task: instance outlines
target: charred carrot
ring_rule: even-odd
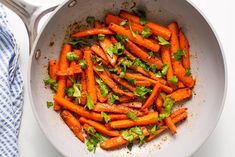
[[[87,89],[86,76],[84,75],[86,75],[84,71],[83,73],[82,71],[81,76],[80,82],[82,86],[82,94],[80,99],[80,103],[81,105],[85,105],[86,103],[86,93]]]
[[[183,65],[185,69],[190,69],[190,60],[189,47],[189,43],[186,37],[182,31],[180,31],[179,34],[179,40],[180,46],[185,53],[185,56],[183,56],[182,61]]]
[[[168,95],[167,96],[167,97],[172,98],[173,98],[174,101],[177,102],[191,97],[192,96],[192,92],[191,89],[187,88],[182,88],[184,89],[179,89]]]
[[[134,90],[135,92],[135,87],[133,86],[128,82],[123,79],[122,79],[118,76],[115,74],[111,74],[111,77],[118,83],[129,90],[133,92]]]
[[[164,123],[165,121],[166,125],[174,135],[175,134],[177,133],[176,127],[171,118],[170,117],[166,117],[165,119],[164,117]]]
[[[162,112],[163,108],[163,102],[164,104],[163,99],[161,95],[159,95],[156,100],[155,102],[157,111],[160,113]]]
[[[187,108],[181,108],[173,112],[170,116],[171,119],[173,119],[177,116],[185,112],[186,112]]]
[[[119,105],[126,106],[131,108],[135,108],[138,109],[142,107],[142,103],[140,102],[130,102],[128,103],[122,103],[117,105]]]
[[[74,34],[72,34],[72,37],[78,38],[92,35],[105,34],[109,35],[114,34],[111,30],[110,32],[110,29],[106,28],[92,28],[78,32]]]
[[[125,96],[120,96],[119,99],[120,104],[121,103],[128,102],[134,99],[134,97],[130,97],[123,95]]]
[[[57,80],[57,74],[58,68],[58,64],[56,60],[51,59],[49,62],[49,75],[51,79],[56,80]]]
[[[137,86],[141,86],[150,87],[152,85],[149,81],[141,80],[139,81],[135,81],[135,85]]]

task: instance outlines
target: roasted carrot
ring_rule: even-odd
[[[190,69],[190,60],[189,47],[189,43],[186,37],[182,31],[180,31],[179,34],[179,42],[180,46],[185,53],[185,56],[183,56],[182,61],[183,65],[185,69]]]
[[[111,74],[111,77],[118,83],[129,90],[133,92],[134,90],[135,92],[135,87],[133,86],[128,82],[123,79],[122,79],[118,76],[115,74]]]
[[[105,53],[102,49],[101,47],[96,44],[94,44],[91,46],[91,50],[94,52],[104,60],[107,62],[109,62],[109,61]]]
[[[106,135],[111,136],[118,136],[120,135],[118,131],[110,130],[107,129],[104,125],[94,121],[87,119],[83,117],[80,117],[79,122],[83,124],[85,124],[85,123],[93,127],[94,127],[95,130]]]
[[[128,141],[121,136],[117,136],[119,137],[114,137],[107,140],[101,143],[100,146],[103,150],[104,149],[108,150],[118,148],[129,142],[130,141]],[[149,134],[149,133],[146,127],[141,127],[144,136],[148,136]],[[134,140],[138,139],[138,137],[135,133],[134,138]]]
[[[79,115],[89,119],[92,119],[93,120],[102,122],[103,121],[103,117],[99,114],[94,112],[89,111],[80,106],[73,103],[59,96],[54,96],[54,101],[62,106],[67,109],[78,114]]]
[[[141,126],[146,125],[157,124],[158,122],[157,117],[158,119],[158,113],[156,112],[150,112],[149,114],[142,117],[137,117],[139,118],[135,121],[127,119],[129,120],[122,120],[112,121],[108,123],[107,124],[108,127],[114,129],[118,129],[129,128],[135,126]]]
[[[94,104],[95,103],[97,102],[97,96],[95,88],[95,81],[93,69],[93,63],[91,59],[91,55],[92,55],[90,50],[86,49],[85,51],[84,49],[84,58],[88,65],[88,66],[85,70],[86,77],[87,89],[87,93],[91,98]]]
[[[109,116],[111,121],[119,120],[128,119],[129,119],[126,114],[108,114],[108,116]]]
[[[103,102],[107,101],[108,98],[103,96],[101,93],[100,89],[98,85],[96,85],[97,97],[99,101],[99,102],[103,103]]]
[[[167,28],[156,23],[152,22],[149,21],[146,25],[147,26],[151,29],[151,32],[155,35],[159,35],[168,40],[170,38],[171,34],[171,33]],[[120,12],[120,16],[121,18],[130,20],[131,22],[139,24],[140,22],[140,18],[126,11],[122,10]]]
[[[152,85],[149,81],[141,80],[139,81],[135,81],[135,85],[137,86],[141,86],[150,87]]]
[[[101,21],[96,20],[94,23],[95,28],[104,28],[104,26],[99,22]]]
[[[62,118],[71,130],[72,130],[76,137],[80,139],[80,141],[84,142],[85,140],[85,139],[83,135],[81,126],[79,122],[69,111],[63,110],[60,114]]]
[[[168,65],[168,67],[169,67],[167,71],[167,75],[165,76],[167,76],[167,80],[174,75],[174,74],[171,62],[171,56],[170,49],[164,46],[162,46],[161,49],[161,55],[163,63]]]
[[[163,99],[161,95],[159,95],[156,100],[155,102],[157,111],[160,113],[162,112],[163,108],[163,102],[164,104]]]
[[[80,103],[81,105],[85,105],[86,103],[86,95],[87,87],[86,78],[85,74],[86,76],[85,72],[83,72],[81,73],[80,82],[82,86],[82,94],[80,99]]]
[[[123,95],[125,96],[120,96],[119,99],[120,104],[121,103],[128,102],[134,99],[134,97],[130,97]]]
[[[135,34],[133,37],[133,32],[130,31],[132,30],[128,30],[123,27],[113,23],[110,23],[109,25],[109,29],[110,29],[118,34],[124,35],[128,37],[128,39],[146,48],[155,52],[157,52],[158,51],[160,47],[159,44],[155,43],[148,39],[143,38],[141,35]]]
[[[121,105],[110,105],[106,103],[96,103],[95,107],[94,105],[93,111],[100,112],[114,113],[118,113],[125,114],[129,112],[131,112],[138,116],[142,116],[144,114],[141,111],[132,109],[128,107]]]
[[[177,102],[191,97],[192,96],[192,92],[191,89],[187,88],[182,88],[184,89],[179,89],[168,95],[167,96],[167,97],[172,98],[173,98],[174,101]]]
[[[152,92],[150,96],[149,96],[144,104],[141,108],[141,110],[146,109],[144,108],[149,108],[153,103],[159,95],[159,94],[161,90],[161,86],[158,82],[154,87]]]
[[[162,61],[159,59],[155,57],[151,57],[148,53],[144,51],[132,42],[131,41],[127,41],[125,44],[126,48],[127,49],[131,51],[131,53],[132,53],[144,61],[152,64],[156,65],[157,68],[160,69],[162,68]]]
[[[72,48],[71,45],[68,44],[64,44],[62,50],[60,54],[59,64],[58,66],[60,71],[66,72],[68,67],[69,67],[69,63],[66,57],[67,53],[71,51]],[[66,87],[66,76],[60,76],[58,79],[58,86],[56,94],[55,94],[56,96],[64,98],[65,94],[64,90]],[[54,105],[54,110],[56,111],[60,110],[60,104],[59,104],[55,102]]]
[[[111,30],[110,32],[110,29],[106,28],[91,28],[86,30],[85,30],[72,34],[72,37],[78,38],[92,35],[105,34],[109,35],[114,34]]]
[[[164,123],[165,121],[166,125],[174,135],[175,134],[177,133],[176,127],[171,118],[170,117],[166,117],[165,119],[164,117]]]
[[[93,127],[85,123],[83,126],[83,129],[87,132],[89,133],[90,129],[89,131],[89,128]],[[95,128],[94,131],[95,132],[96,132]]]
[[[135,108],[138,109],[142,107],[142,103],[140,102],[130,102],[128,103],[122,103],[117,105],[119,105],[126,106],[131,108]]]
[[[56,60],[51,59],[49,62],[49,68],[48,66],[49,70],[48,68],[50,78],[54,80],[57,80],[57,74],[58,68],[58,64]]]
[[[181,108],[173,112],[170,116],[171,119],[173,119],[177,116],[185,112],[186,112],[187,108]]]

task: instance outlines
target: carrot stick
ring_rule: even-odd
[[[128,119],[129,119],[126,114],[108,114],[108,116],[109,116],[111,121],[119,120]]]
[[[49,62],[49,75],[51,79],[56,80],[57,80],[57,77],[58,65],[56,60],[51,59]]]
[[[131,41],[127,41],[125,44],[126,48],[132,52],[133,54],[141,59],[146,62],[156,65],[157,68],[160,69],[162,68],[162,61],[159,59],[155,57],[155,58],[150,56],[147,52],[144,51],[132,42]]]
[[[161,85],[157,83],[154,87],[152,92],[150,96],[149,96],[144,104],[141,108],[141,110],[146,109],[144,108],[149,108],[153,103],[157,97],[158,97],[161,90]]]
[[[97,97],[100,103],[101,102],[102,103],[107,101],[107,97],[104,97],[101,93],[100,89],[98,85],[96,85],[97,95]]]
[[[165,121],[166,125],[174,135],[175,134],[177,133],[176,127],[171,118],[170,117],[166,117],[165,119],[164,117],[164,123]]]
[[[182,31],[180,31],[179,36],[179,40],[180,46],[185,53],[185,56],[183,56],[182,61],[183,65],[185,69],[190,69],[190,60],[189,47],[189,43],[186,37]]]
[[[121,95],[125,95],[131,97],[135,97],[133,93],[129,92],[125,92],[121,89],[120,89],[116,83],[110,78],[106,71],[101,72],[95,71],[98,76],[111,88],[114,92]],[[95,70],[95,67],[94,68]]]
[[[81,75],[80,82],[82,86],[82,94],[80,99],[80,103],[81,105],[85,105],[86,103],[86,95],[87,87],[86,78],[85,74],[86,76],[85,72],[82,72]]]
[[[140,109],[142,107],[142,103],[140,102],[131,102],[127,103],[122,103],[117,105],[127,106],[127,107]]]
[[[68,88],[72,86],[73,84],[72,80],[73,80],[77,79],[75,78],[75,74],[74,74],[69,77],[67,77],[66,86]],[[72,68],[74,63],[75,64],[77,63],[75,62],[71,62],[70,65],[69,69],[70,68]]]
[[[79,122],[83,124],[85,124],[85,123],[89,125],[94,127],[95,130],[109,136],[118,136],[120,135],[118,131],[110,130],[109,130],[103,125],[97,122],[87,119],[83,117],[80,117]]]
[[[135,38],[133,35],[131,31],[126,29],[123,27],[113,23],[110,23],[109,25],[109,29],[111,29],[111,30],[116,32],[118,34],[124,35],[128,37],[128,39],[146,48],[155,52],[157,52],[158,51],[160,47],[159,44],[155,43],[148,39],[144,39],[141,35],[135,34]]]
[[[179,89],[168,95],[167,96],[167,97],[172,98],[173,98],[174,101],[177,102],[191,97],[192,96],[192,92],[191,89],[187,88],[182,88],[184,89]]]
[[[95,28],[104,28],[104,26],[99,22],[101,21],[96,20],[94,23]]]
[[[58,96],[54,96],[54,101],[56,102],[65,108],[78,114],[79,115],[89,119],[92,119],[93,120],[102,122],[103,121],[103,117],[99,114],[89,111],[80,106],[73,103],[63,98]]]
[[[139,81],[135,81],[135,85],[137,86],[141,86],[150,87],[152,85],[149,81],[141,80]]]
[[[134,97],[122,96],[119,97],[119,102],[121,103],[128,102],[134,99]]]
[[[107,124],[108,127],[114,129],[118,129],[129,128],[135,126],[141,126],[146,125],[155,124],[159,121],[155,120],[158,118],[158,113],[156,112],[150,112],[149,114],[142,117],[137,117],[139,118],[135,121],[129,119],[127,120],[122,120],[112,121],[108,123]]]
[[[110,32],[110,29],[106,28],[89,28],[91,29],[83,30],[82,31],[72,34],[72,37],[78,38],[92,35],[105,34],[109,35],[114,34],[111,30]]]
[[[118,83],[129,90],[133,92],[134,90],[135,92],[135,87],[133,86],[128,82],[123,79],[122,79],[118,76],[115,74],[111,74],[111,77]]]
[[[83,135],[81,126],[78,120],[68,111],[65,110],[60,113],[60,114],[62,118],[71,130],[72,130],[76,137],[80,139],[80,141],[84,142],[85,140],[84,136]]]
[[[91,46],[91,50],[94,52],[104,60],[107,62],[109,62],[109,61],[105,53],[102,49],[103,48],[99,48],[101,47],[96,44],[94,44]]]
[[[83,126],[83,129],[87,132],[89,132],[89,128],[93,126],[91,126],[85,123]],[[95,132],[96,132],[95,128],[94,131]]]
[[[167,72],[167,76],[166,74],[167,77],[167,80],[174,75],[174,74],[171,62],[171,56],[170,49],[164,46],[162,46],[161,49],[161,55],[163,63],[168,65],[169,67]],[[172,85],[170,82],[171,86],[172,86]]]
[[[163,99],[161,95],[159,95],[156,100],[155,102],[157,111],[160,113],[162,112],[163,108],[163,102],[164,104]]]
[[[114,137],[107,140],[103,142],[101,142],[100,146],[103,150],[104,149],[108,150],[118,148],[125,144],[129,142],[130,141],[128,141],[121,136],[117,136],[119,137]],[[148,136],[149,134],[148,129],[145,127],[141,127],[144,136]],[[135,133],[134,138],[134,140],[138,139],[138,137]]]
[[[62,50],[60,54],[59,64],[58,66],[60,71],[67,71],[68,66],[69,68],[69,63],[67,59],[66,58],[67,53],[71,51],[72,48],[71,45],[67,44],[64,44]],[[64,98],[65,94],[64,90],[66,87],[66,76],[59,76],[58,81],[58,86],[57,91],[55,95],[59,97]],[[60,104],[59,104],[55,102],[54,105],[54,110],[57,111],[61,109]]]
[[[173,112],[170,116],[171,119],[173,119],[177,116],[185,112],[186,112],[187,108],[181,108]]]
[[[121,105],[110,105],[106,103],[96,103],[96,104],[93,109],[93,111],[100,112],[114,113],[118,113],[125,114],[129,112],[131,112],[138,116],[142,116],[143,114],[143,113],[137,110],[132,109],[128,107]]]
[[[178,83],[178,89],[187,87],[180,81]]]
[[[171,33],[167,28],[156,23],[152,22],[149,21],[146,25],[147,26],[150,28],[151,32],[155,35],[159,35],[168,40],[170,38],[171,34]],[[122,10],[120,12],[120,17],[126,19],[130,20],[132,22],[139,24],[140,22],[140,18],[126,11]]]
[[[85,70],[86,75],[87,91],[88,94],[91,98],[94,104],[95,103],[97,102],[97,96],[95,88],[95,81],[93,69],[93,63],[91,59],[91,55],[92,55],[90,50],[85,50],[84,53],[84,58],[88,65],[88,66]]]

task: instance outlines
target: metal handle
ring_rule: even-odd
[[[20,16],[24,23],[27,29],[29,37],[29,42],[30,48],[31,48],[34,41],[36,37],[38,28],[38,24],[41,18],[46,14],[54,10],[61,2],[61,0],[59,0],[52,2],[44,4],[33,4],[29,3],[24,0],[0,0],[0,2],[16,13],[19,17]]]

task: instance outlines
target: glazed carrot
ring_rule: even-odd
[[[72,62],[70,65],[72,66],[68,67],[66,71],[59,71],[61,70],[57,71],[57,75],[60,76],[71,76],[75,74],[81,73],[82,70],[80,65],[75,62]]]
[[[72,34],[72,37],[78,38],[92,35],[105,34],[109,35],[114,34],[111,30],[110,32],[110,29],[106,28],[89,28],[91,29],[83,30],[82,31]]]
[[[132,42],[131,41],[127,41],[125,44],[126,48],[132,52],[133,54],[141,59],[146,62],[156,65],[158,69],[161,69],[162,67],[162,61],[159,59],[155,57],[155,58],[150,56],[147,52],[144,51]]]
[[[111,136],[118,136],[120,135],[118,131],[110,130],[107,129],[104,125],[94,121],[87,119],[83,117],[80,117],[79,122],[83,124],[85,124],[85,123],[93,127],[94,127],[95,130],[106,135]]]
[[[95,88],[95,81],[93,69],[93,63],[91,59],[91,55],[92,55],[90,50],[86,49],[85,51],[84,49],[84,58],[88,65],[88,66],[85,70],[86,77],[87,89],[87,93],[91,98],[94,104],[95,103],[97,102],[97,96]]]
[[[128,119],[129,119],[126,114],[108,114],[108,116],[109,116],[111,121],[119,120]]]
[[[167,96],[167,97],[172,98],[173,98],[174,101],[177,102],[191,97],[192,96],[192,92],[191,89],[187,88],[182,88],[184,89],[179,89],[168,95]]]
[[[187,108],[181,108],[173,112],[170,116],[171,119],[173,119],[177,116],[185,112],[186,112]]]
[[[135,85],[137,86],[141,86],[150,87],[152,85],[149,81],[141,80],[139,81],[135,81]]]
[[[178,89],[187,87],[180,81],[178,83]]]
[[[93,111],[99,112],[116,113],[127,114],[125,113],[131,112],[138,116],[142,116],[143,114],[143,113],[137,110],[132,109],[128,107],[121,105],[113,105],[115,104],[111,105],[106,103],[96,103],[95,107],[94,105]]]
[[[189,47],[189,43],[186,37],[182,31],[180,31],[179,34],[179,40],[180,46],[185,53],[185,56],[183,56],[182,61],[183,65],[185,69],[190,69],[190,60]]]
[[[54,80],[57,80],[57,77],[58,65],[56,60],[51,59],[49,62],[49,70],[48,68],[50,78]]]
[[[177,133],[175,124],[173,122],[171,118],[170,117],[166,117],[165,119],[164,117],[164,123],[165,121],[166,125],[174,135],[175,134]]]
[[[67,77],[66,86],[68,88],[72,86],[73,85],[73,81],[71,80],[76,80],[75,75],[71,75],[70,77]],[[71,64],[76,64],[76,62],[71,62],[70,65],[70,69],[73,65]]]
[[[147,26],[151,29],[151,32],[155,35],[159,35],[168,40],[170,38],[171,34],[171,33],[167,28],[156,23],[152,22],[149,21],[146,25]],[[139,24],[140,22],[140,18],[126,11],[122,10],[120,12],[120,16],[121,18],[130,20],[132,22]]]
[[[89,132],[89,128],[93,127],[85,123],[83,126],[83,128],[88,134]],[[94,131],[95,132],[96,132],[95,128]]]
[[[66,72],[68,67],[69,67],[69,63],[67,59],[66,58],[67,53],[71,51],[72,49],[71,45],[67,44],[64,44],[62,50],[60,54],[59,64],[58,66],[60,71]],[[58,79],[58,86],[56,94],[55,94],[56,96],[64,98],[65,94],[64,90],[66,87],[66,76],[60,76]],[[54,110],[56,111],[60,110],[60,104],[59,104],[55,102],[54,105]]]
[[[151,94],[147,99],[144,104],[141,108],[141,110],[146,109],[144,108],[149,108],[153,103],[159,95],[161,90],[161,86],[158,82],[154,87],[152,93]]]
[[[128,102],[132,100],[133,100],[134,97],[122,96],[119,97],[119,102],[121,103]]]
[[[87,87],[86,78],[85,74],[86,76],[85,72],[82,72],[81,75],[80,82],[82,86],[82,94],[80,99],[80,103],[81,105],[85,105],[86,103],[86,95]]]
[[[167,76],[167,80],[174,75],[174,74],[171,62],[171,56],[170,49],[164,46],[162,46],[161,49],[161,55],[163,63],[168,65],[169,67],[167,71],[167,75],[165,76]]]
[[[155,52],[157,52],[158,51],[160,47],[159,44],[155,43],[148,39],[143,38],[141,35],[137,34],[136,33],[134,37],[131,31],[126,29],[123,27],[113,23],[110,23],[109,25],[109,29],[111,29],[111,30],[116,32],[118,34],[124,35],[128,37],[128,39],[146,48]]]
[[[80,106],[73,103],[63,98],[58,96],[54,96],[54,101],[56,102],[65,108],[73,112],[78,114],[79,115],[89,119],[92,119],[93,120],[102,122],[103,121],[103,117],[100,114],[89,111]]]
[[[103,28],[104,26],[99,22],[101,21],[96,20],[94,23],[95,28]]]
[[[124,77],[128,79],[128,78],[132,78],[136,80],[137,81],[147,81],[153,84],[156,84],[158,81],[151,79],[140,74],[136,73],[131,73],[127,72]]]
[[[72,130],[76,137],[80,139],[80,141],[84,142],[85,140],[84,136],[83,135],[81,126],[78,120],[68,111],[65,110],[60,113],[60,114],[62,118],[71,130]]]
[[[107,62],[109,62],[109,61],[105,53],[102,49],[101,47],[96,44],[93,44],[90,49],[94,52],[104,60]]]
[[[123,79],[122,79],[118,76],[115,74],[111,74],[111,77],[118,83],[129,90],[133,92],[134,90],[135,92],[135,87],[133,86],[128,82]]]
[[[110,56],[107,50],[108,50],[108,49],[113,47],[113,45],[111,41],[108,37],[105,37],[104,40],[99,42],[100,44],[100,45],[105,53],[108,60],[112,66],[115,66],[117,61],[118,56],[114,54],[112,55],[114,56]]]
[[[128,141],[121,136],[117,136],[119,137],[114,137],[107,140],[103,142],[101,142],[100,146],[103,150],[104,149],[108,150],[118,148],[129,142],[130,141]],[[148,136],[149,134],[148,129],[145,127],[141,127],[144,136]],[[135,133],[134,136],[134,140],[138,139],[139,138]]]
[[[157,124],[158,122],[158,120],[156,120],[158,117],[158,113],[156,112],[150,112],[149,114],[142,117],[137,117],[139,118],[135,121],[129,119],[127,120],[122,120],[112,121],[108,123],[107,124],[108,127],[114,129],[118,129],[129,128],[135,126],[141,126],[146,125]]]
[[[125,92],[121,89],[120,89],[116,83],[110,78],[106,71],[101,72],[95,71],[98,76],[111,88],[114,92],[121,95],[125,95],[131,97],[135,97],[133,93],[129,92]],[[95,67],[94,68],[95,70]]]
[[[101,93],[100,89],[98,85],[96,85],[97,97],[100,103],[101,102],[102,103],[107,101],[108,98],[103,96]]]
[[[117,105],[119,105],[126,106],[132,108],[137,108],[138,109],[142,107],[142,103],[140,102],[130,102],[128,103],[122,103]]]
[[[163,99],[161,95],[159,95],[156,100],[155,102],[157,111],[160,113],[162,112],[163,108],[163,102],[164,104]]]

